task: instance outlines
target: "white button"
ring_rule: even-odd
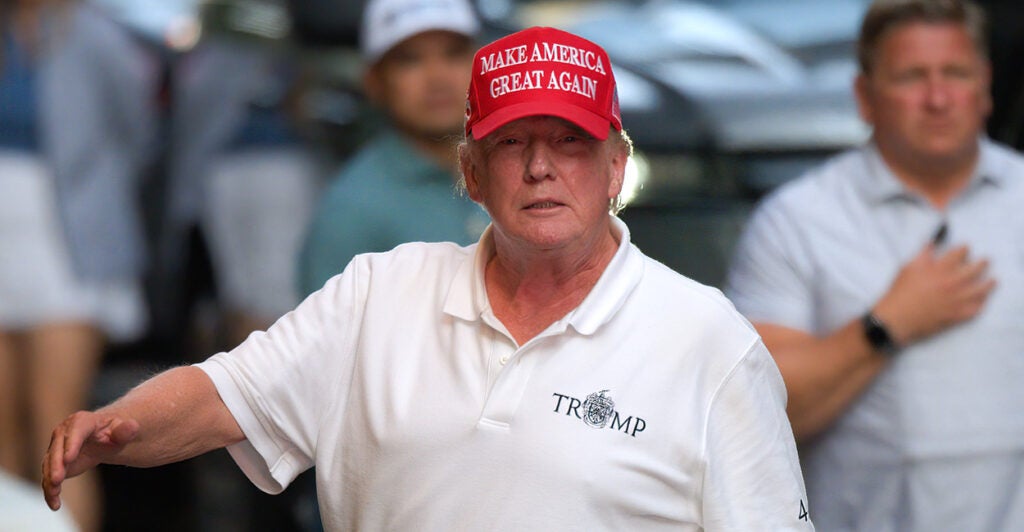
[[[502,365],[503,365],[507,364],[509,360],[509,356],[507,355],[502,355],[499,360]]]

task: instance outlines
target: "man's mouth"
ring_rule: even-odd
[[[543,201],[528,205],[526,209],[544,209],[557,207],[561,205],[561,204],[555,202],[549,201]]]

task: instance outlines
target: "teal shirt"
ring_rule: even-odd
[[[429,242],[449,241],[465,245],[476,241],[489,221],[484,209],[456,190],[452,174],[428,159],[397,133],[391,132],[376,138],[359,150],[328,187],[313,218],[299,260],[299,288],[303,296],[316,291],[329,279],[342,271],[354,256],[362,253],[387,251],[402,243],[418,241]]]

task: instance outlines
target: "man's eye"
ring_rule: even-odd
[[[960,67],[953,67],[946,69],[945,73],[947,77],[955,79],[969,79],[973,77],[973,72],[970,68]]]
[[[392,55],[392,59],[396,65],[406,67],[415,65],[421,62],[420,56],[418,54],[408,51],[400,50]]]
[[[910,70],[898,72],[893,79],[898,83],[906,84],[919,82],[927,77],[926,73],[920,70]]]

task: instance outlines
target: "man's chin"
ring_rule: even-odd
[[[977,139],[973,137],[969,139],[944,139],[943,141],[933,142],[924,147],[921,153],[935,160],[955,162],[963,158],[970,158],[977,152]]]

